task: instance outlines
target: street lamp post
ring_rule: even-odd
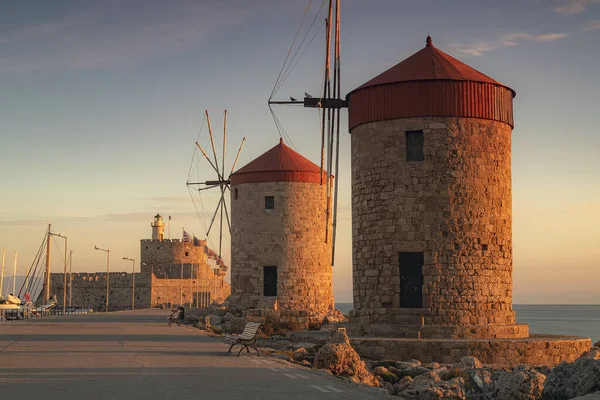
[[[130,258],[124,257],[123,256],[123,260],[127,260],[132,261],[132,310],[134,310],[135,304],[135,260]]]
[[[72,254],[73,250],[70,250],[69,259],[69,303],[69,307],[72,307],[72,288],[73,284],[72,269]]]
[[[106,297],[105,312],[108,312],[109,300],[109,276],[110,256],[110,250],[108,249],[103,249],[96,246],[95,245],[95,250],[99,250],[104,252],[107,253],[107,267],[106,288]]]

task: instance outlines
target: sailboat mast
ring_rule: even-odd
[[[16,291],[16,285],[17,267],[17,263],[18,251],[15,251],[14,257],[13,276],[13,288],[12,292],[13,296],[15,295]]]
[[[25,293],[28,293],[29,291],[29,273],[31,272],[30,268],[26,266],[25,277]]]
[[[47,238],[46,249],[46,260],[44,290],[44,304],[46,304],[50,298],[50,259],[51,237],[51,223],[48,226]]]
[[[6,249],[3,249],[2,254],[2,261],[0,277],[0,297],[2,297],[2,293],[4,276],[5,258]]]

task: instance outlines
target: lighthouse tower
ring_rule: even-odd
[[[361,333],[386,336],[413,337],[418,328],[420,337],[528,337],[528,325],[517,325],[512,307],[512,231],[511,142],[514,90],[435,48],[429,36],[423,49],[349,93],[349,128],[351,135],[352,173],[354,311],[350,314],[352,322],[360,326]]]
[[[157,240],[162,241],[164,238],[164,232],[165,224],[162,219],[162,215],[158,214],[154,217],[154,221],[151,223],[152,231],[152,240]]]
[[[229,300],[233,307],[244,310],[274,308],[293,311],[307,311],[309,316],[324,315],[333,309],[331,247],[327,234],[331,235],[331,218],[327,221],[330,229],[326,232],[326,211],[327,205],[325,176],[322,183],[320,167],[288,147],[282,142],[231,175],[231,188],[232,230],[231,239],[232,257],[231,274],[232,294]]]

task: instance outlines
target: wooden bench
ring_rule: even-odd
[[[250,352],[249,348],[253,348],[257,352],[257,356],[260,356],[260,352],[256,346],[256,342],[258,337],[258,334],[261,323],[252,322],[248,322],[245,327],[243,333],[239,335],[225,335],[225,342],[231,345],[228,351],[230,354],[233,347],[238,344],[242,346],[239,351],[237,356],[239,357],[244,347],[248,353]]]

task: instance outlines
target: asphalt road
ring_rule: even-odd
[[[167,327],[168,310],[141,310],[133,311],[57,317],[19,321],[0,322],[0,399],[4,400],[133,399],[195,399],[286,399],[379,399],[388,397],[371,389],[357,386],[319,372],[306,369],[276,358],[244,353],[239,358],[233,353],[227,353],[228,347],[222,340],[201,334],[197,329],[182,327]]]

